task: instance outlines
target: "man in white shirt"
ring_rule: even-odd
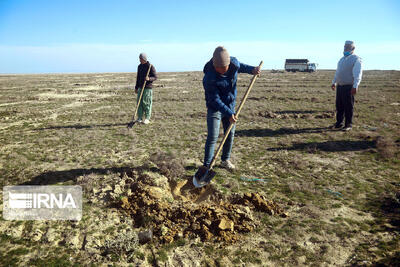
[[[348,131],[352,129],[352,121],[354,105],[354,96],[357,92],[362,76],[362,62],[361,58],[354,54],[355,46],[353,41],[346,41],[344,47],[343,57],[339,60],[334,78],[331,85],[332,90],[336,89],[336,122],[332,129],[343,129],[344,131]],[[345,124],[343,128],[343,121],[345,118]]]

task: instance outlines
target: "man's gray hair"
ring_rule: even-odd
[[[355,49],[355,46],[354,41],[348,40],[345,42],[344,49],[344,51],[351,51]]]
[[[144,53],[140,53],[139,58],[143,60],[147,61],[147,55]]]
[[[355,47],[354,41],[348,40],[345,42],[345,46],[354,47]]]

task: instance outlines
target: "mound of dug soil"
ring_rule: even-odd
[[[199,238],[204,241],[215,241],[234,242],[240,238],[240,234],[250,232],[255,228],[257,222],[252,213],[256,211],[287,216],[277,204],[266,200],[257,193],[247,193],[243,195],[224,196],[215,189],[212,184],[201,188],[194,188],[190,180],[183,180],[179,182],[171,181],[166,177],[157,173],[143,173],[129,179],[129,195],[121,199],[119,206],[133,218],[136,227],[141,227],[152,230],[153,239],[157,242],[169,243],[182,238]]]
[[[292,118],[297,119],[311,119],[315,118],[317,119],[332,118],[336,115],[335,114],[334,112],[309,112],[299,111],[279,112],[265,111],[261,111],[257,114],[260,116],[266,118],[288,119]]]

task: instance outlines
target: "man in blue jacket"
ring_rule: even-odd
[[[251,66],[241,63],[234,57],[230,57],[228,52],[224,47],[220,46],[214,50],[212,59],[205,65],[204,70],[203,86],[205,91],[205,95],[207,110],[207,127],[208,131],[207,140],[205,146],[205,155],[203,165],[208,167],[211,163],[215,147],[219,134],[220,123],[222,120],[224,134],[230,124],[236,122],[235,112],[235,108],[237,92],[236,86],[238,73],[259,74],[261,68]],[[222,162],[221,166],[230,170],[236,169],[230,160],[230,158],[234,137],[235,127],[234,125],[223,147],[221,158]]]

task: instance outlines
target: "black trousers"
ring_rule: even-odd
[[[352,126],[352,122],[354,105],[354,95],[351,94],[352,85],[339,85],[337,86],[336,95],[336,120],[337,120],[336,124],[337,126],[342,125],[344,119],[345,117],[345,126]]]

